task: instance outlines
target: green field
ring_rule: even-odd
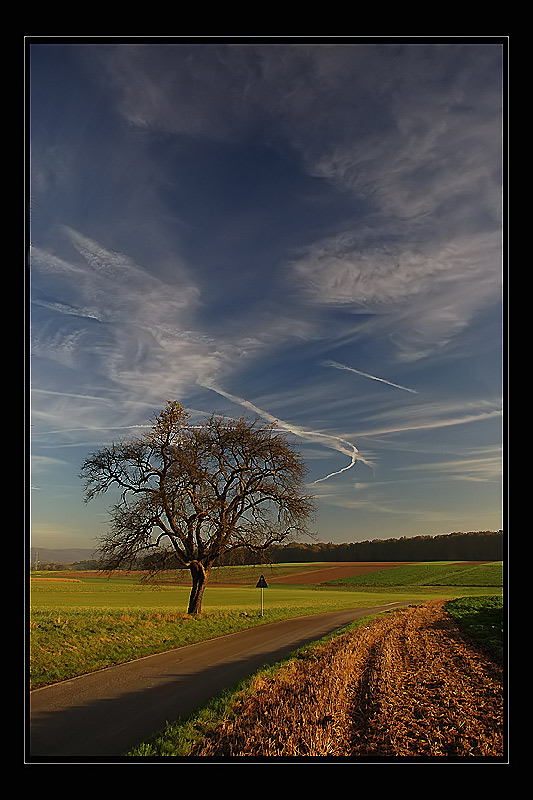
[[[193,619],[186,614],[189,587],[185,585],[164,585],[157,587],[140,584],[138,576],[125,574],[121,577],[106,578],[96,574],[67,574],[74,582],[31,581],[30,600],[30,635],[29,658],[31,687],[37,687],[122,662],[285,618],[345,608],[352,608],[397,602],[423,603],[427,600],[502,594],[501,585],[437,585],[437,568],[445,566],[446,575],[459,579],[463,573],[474,574],[471,570],[450,570],[449,566],[431,564],[426,576],[434,582],[425,586],[419,573],[428,565],[417,565],[418,573],[405,573],[405,566],[382,571],[396,574],[397,585],[272,585],[264,591],[264,613],[261,617],[261,591],[254,586],[260,570],[266,577],[323,568],[324,564],[285,565],[258,568],[226,567],[206,589],[201,617]],[[60,578],[67,573],[31,572],[33,577]],[[238,583],[252,581],[252,586],[223,587],[217,584],[232,580]],[[405,583],[409,574],[412,581],[418,575],[419,583]]]
[[[405,565],[373,572],[329,582],[329,586],[337,585],[362,586],[418,586],[477,587],[501,587],[503,583],[503,562],[494,562],[472,565],[467,563],[459,564],[455,562],[428,562],[425,563]]]
[[[379,594],[380,604],[416,598],[419,603],[427,599],[455,597],[459,594],[487,594],[485,587],[500,587],[502,581],[482,584],[454,583],[438,584],[431,572],[431,582],[424,583],[417,572],[416,579],[409,579],[403,571],[410,568],[394,568],[346,580],[336,587],[337,582],[319,586],[288,585],[278,586],[272,585],[263,592],[265,609],[275,610],[297,609],[307,613],[368,605],[378,601],[374,595]],[[76,582],[31,582],[31,611],[46,610],[58,611],[80,609],[118,609],[126,611],[137,609],[180,612],[186,610],[189,590],[187,586],[164,585],[155,587],[141,584],[134,578],[119,578],[85,577]],[[220,587],[215,583],[206,588],[203,604],[203,612],[230,610],[251,613],[257,611],[260,603],[260,591],[254,587]],[[363,580],[377,575],[385,576],[383,582],[374,577],[373,582]]]

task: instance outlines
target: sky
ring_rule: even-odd
[[[502,528],[502,379],[505,266],[504,209],[505,50],[499,41],[364,41],[332,42],[228,40],[209,41],[35,40],[29,49],[27,102],[29,199],[28,314],[32,547],[94,547],[105,532],[112,495],[84,504],[79,470],[84,458],[102,446],[140,434],[168,400],[179,400],[195,421],[211,413],[277,421],[309,468],[305,489],[316,497],[317,514],[311,528],[320,542],[344,542]]]

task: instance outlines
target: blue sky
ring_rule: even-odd
[[[196,417],[211,413],[277,419],[307,461],[309,488],[319,503],[314,527],[320,541],[336,542],[500,528],[502,524],[502,155],[504,52],[497,42],[422,43],[276,44],[222,40],[206,44],[184,42],[32,43],[29,67],[29,169],[31,205],[30,293],[32,546],[40,547],[91,547],[104,532],[111,496],[84,506],[78,468],[86,455],[104,444],[137,434],[169,400],[177,399]]]

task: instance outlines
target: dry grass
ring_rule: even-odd
[[[337,637],[324,646],[311,651],[303,658],[294,658],[271,678],[256,678],[252,693],[238,699],[231,717],[218,724],[195,748],[191,755],[223,757],[379,757],[418,756],[494,757],[503,755],[503,707],[501,667],[475,650],[443,608],[443,601],[433,601],[423,605],[400,610],[372,620],[367,625]]]

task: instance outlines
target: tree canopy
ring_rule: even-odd
[[[200,423],[191,424],[189,415],[178,402],[168,402],[164,410],[152,420],[152,429],[136,438],[104,447],[86,457],[81,469],[86,502],[110,490],[118,491],[118,501],[111,507],[109,532],[100,541],[101,565],[109,570],[132,565],[144,554],[152,571],[163,569],[173,562],[190,569],[193,583],[187,611],[191,614],[200,614],[203,594],[213,563],[224,554],[242,548],[258,552],[304,533],[313,512],[313,499],[304,490],[304,480],[307,470],[300,455],[273,424],[266,425],[258,420],[232,419],[213,414]]]

